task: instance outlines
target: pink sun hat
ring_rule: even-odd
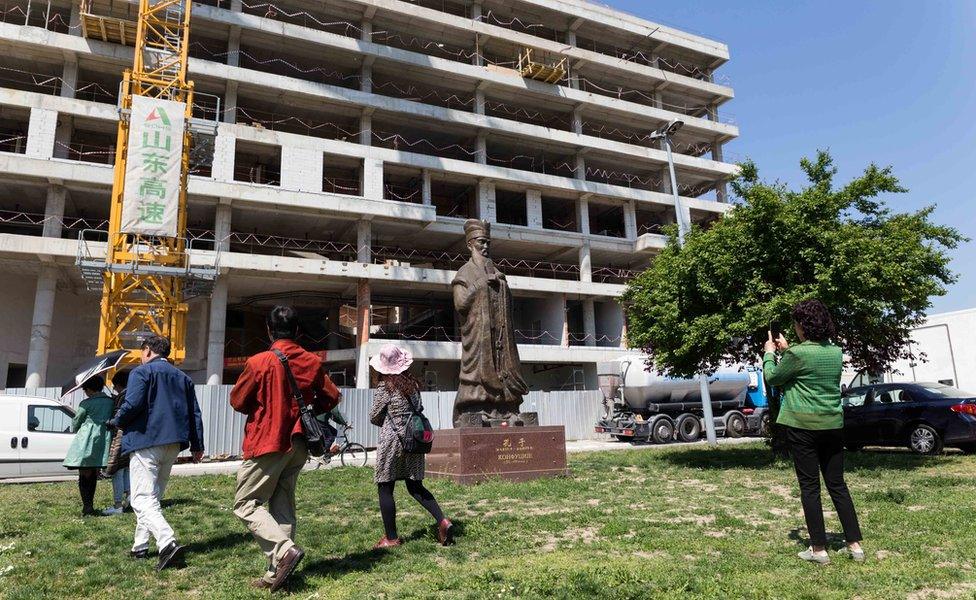
[[[379,353],[371,357],[369,363],[371,367],[381,374],[390,375],[400,374],[408,369],[411,365],[413,361],[412,355],[407,351],[393,344],[387,344],[380,348]]]

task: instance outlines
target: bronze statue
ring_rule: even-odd
[[[466,244],[472,256],[458,271],[452,283],[454,305],[461,318],[461,339],[462,349],[459,387],[455,404],[453,418],[455,427],[478,427],[502,424],[521,425],[535,416],[519,415],[519,409],[528,387],[522,376],[513,323],[513,301],[505,275],[498,270],[489,255],[490,245],[490,223],[476,219],[468,219],[464,226]]]

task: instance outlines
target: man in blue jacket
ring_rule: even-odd
[[[121,453],[130,455],[131,506],[136,516],[134,542],[130,555],[135,558],[147,558],[151,533],[159,550],[157,571],[178,562],[185,550],[177,541],[173,530],[162,515],[160,503],[173,465],[180,451],[190,448],[194,462],[200,462],[204,448],[202,417],[191,379],[167,360],[171,347],[169,340],[153,334],[142,343],[141,365],[131,371],[124,400],[110,424],[124,429]]]

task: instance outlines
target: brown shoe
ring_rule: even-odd
[[[445,518],[438,525],[437,536],[439,543],[443,546],[454,545],[453,528],[452,522]]]
[[[263,578],[258,578],[250,581],[249,585],[253,588],[258,589],[270,589],[272,585],[271,583],[267,581]]]
[[[270,585],[270,591],[274,592],[278,590],[283,586],[298,564],[304,556],[304,551],[296,546],[292,546],[279,561],[275,571],[275,575]]]
[[[391,540],[384,535],[374,546],[373,549],[381,549],[399,546],[402,545],[402,541],[399,537]]]

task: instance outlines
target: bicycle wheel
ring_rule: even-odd
[[[365,466],[367,462],[368,453],[365,447],[357,443],[350,443],[343,448],[340,454],[340,458],[342,466]]]

